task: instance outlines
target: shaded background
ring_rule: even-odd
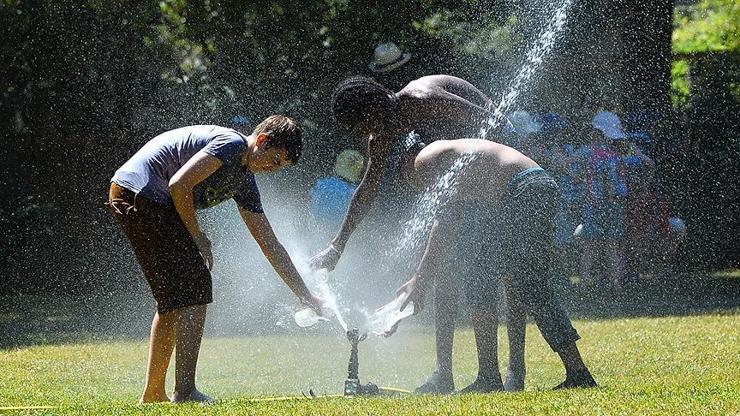
[[[158,132],[189,124],[227,124],[234,115],[244,115],[254,125],[269,114],[282,113],[299,118],[306,131],[306,148],[300,166],[259,180],[268,215],[289,252],[303,259],[326,243],[333,230],[320,229],[308,214],[310,188],[317,179],[331,174],[334,157],[345,148],[364,150],[362,142],[333,125],[328,103],[334,83],[348,76],[366,73],[376,43],[392,40],[413,54],[402,75],[407,81],[426,74],[445,73],[468,79],[498,101],[532,41],[559,1],[468,0],[455,5],[442,1],[203,1],[168,0],[157,2],[94,0],[76,2],[7,0],[0,3],[0,131],[4,132],[0,155],[0,268],[2,275],[0,294],[9,299],[46,299],[51,295],[72,299],[99,299],[108,307],[125,298],[129,309],[149,315],[151,303],[129,246],[103,206],[110,178],[117,167]],[[603,108],[622,114],[641,109],[657,110],[662,116],[654,131],[658,163],[673,212],[685,219],[689,232],[680,256],[680,269],[705,271],[739,266],[739,100],[738,5],[726,0],[684,1],[576,0],[562,38],[517,107],[533,111],[553,111],[584,120]],[[213,237],[218,265],[214,272],[217,301],[229,299],[236,305],[256,299],[289,299],[241,224],[233,206],[225,205],[206,214],[203,221]],[[351,291],[383,287],[385,298],[403,277],[397,274],[410,259],[387,254],[404,216],[386,201],[379,201],[352,241],[336,273],[352,280]],[[719,19],[719,28],[706,36],[706,25]],[[228,307],[221,312],[242,315],[252,312]]]

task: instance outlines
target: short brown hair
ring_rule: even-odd
[[[289,159],[292,164],[297,164],[302,152],[303,142],[303,131],[300,125],[295,121],[287,116],[279,115],[273,115],[268,117],[256,126],[252,134],[256,136],[261,133],[266,133],[269,137],[266,146],[270,148],[274,147],[285,150]]]

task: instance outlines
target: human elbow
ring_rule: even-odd
[[[188,189],[188,185],[181,180],[172,179],[169,183],[168,187],[171,195],[173,196],[186,194]]]

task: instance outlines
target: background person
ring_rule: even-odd
[[[379,43],[375,48],[372,61],[368,65],[372,77],[384,85],[393,90],[398,90],[404,87],[410,81],[415,78],[411,73],[411,69],[408,63],[412,56],[412,54],[401,49],[393,42]]]
[[[311,213],[322,228],[335,229],[340,226],[345,213],[364,171],[364,158],[359,152],[349,149],[345,149],[337,156],[334,167],[334,175],[319,179],[311,189]]]
[[[628,192],[620,165],[620,158],[611,144],[611,140],[624,138],[618,118],[613,112],[599,112],[591,121],[590,144],[584,147],[586,191],[586,196],[582,214],[584,246],[581,264],[581,279],[588,284],[605,283],[609,285],[619,285],[623,278],[623,256],[621,250],[621,241],[624,236],[624,213],[621,199],[626,196]],[[607,278],[600,273],[594,276],[594,264],[607,264]],[[603,262],[598,259],[604,258]]]

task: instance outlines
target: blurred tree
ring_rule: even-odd
[[[110,221],[102,207],[108,177],[124,159],[156,132],[189,123],[223,123],[237,113],[256,121],[269,113],[281,112],[300,117],[308,131],[307,156],[295,184],[301,186],[326,173],[336,149],[347,147],[346,135],[333,129],[327,103],[334,84],[346,76],[364,72],[376,43],[392,39],[413,50],[420,73],[449,73],[464,76],[481,71],[468,70],[471,62],[485,62],[499,50],[511,50],[507,43],[513,20],[508,20],[507,0],[466,1],[454,4],[445,1],[425,0],[410,4],[388,0],[359,3],[340,0],[291,1],[281,0],[239,1],[235,0],[135,2],[115,0],[58,1],[50,0],[5,0],[0,3],[0,45],[2,92],[0,103],[0,127],[10,136],[2,150],[3,199],[0,203],[0,231],[14,239],[0,243],[0,265],[28,288],[42,289],[46,285],[85,287],[86,279],[106,280],[95,272],[110,267],[96,267],[111,241],[106,227]],[[64,259],[64,268],[48,268],[49,259]],[[477,22],[487,24],[476,32]]]
[[[740,25],[740,3],[734,0],[702,0],[693,4],[677,5],[674,15],[673,50],[677,53],[715,52],[723,51],[734,51],[740,49],[740,35],[737,30]]]
[[[740,138],[736,132],[740,121],[740,37],[737,30],[740,25],[740,3],[730,0],[703,0],[690,4],[681,4],[675,8],[672,37],[674,57],[672,77],[672,99],[677,111],[681,112],[686,120],[683,130],[673,137],[686,136],[687,144],[677,156],[671,175],[683,184],[678,207],[688,220],[689,236],[686,249],[690,263],[704,267],[728,267],[740,265],[740,242],[735,237],[740,231],[740,217],[726,214],[740,211],[740,186],[736,179],[740,172]]]
[[[110,149],[121,147],[120,132],[135,129],[130,123],[140,103],[148,100],[148,93],[160,79],[149,72],[157,63],[157,54],[142,43],[142,37],[150,28],[150,19],[157,16],[157,10],[145,5],[125,6],[117,2],[92,1],[83,4],[51,1],[5,1],[0,12],[4,40],[1,46],[3,90],[0,112],[4,130],[12,133],[4,144],[2,169],[4,199],[0,205],[2,233],[13,237],[0,243],[2,268],[9,271],[9,282],[13,283],[13,276],[27,287],[42,288],[41,283],[63,286],[67,282],[80,280],[81,264],[75,260],[89,254],[85,224],[95,219],[113,154]],[[48,268],[49,261],[65,258],[64,268]],[[38,276],[29,281],[27,276]]]
[[[684,4],[676,6],[673,19],[672,49],[676,57],[672,65],[672,80],[671,97],[674,107],[678,108],[688,104],[689,90],[689,66],[688,59],[690,54],[723,52],[730,53],[737,53],[740,49],[740,35],[737,30],[740,25],[740,3],[732,0],[703,0],[692,4]],[[736,96],[740,96],[740,83],[734,82],[731,86],[731,90]]]

